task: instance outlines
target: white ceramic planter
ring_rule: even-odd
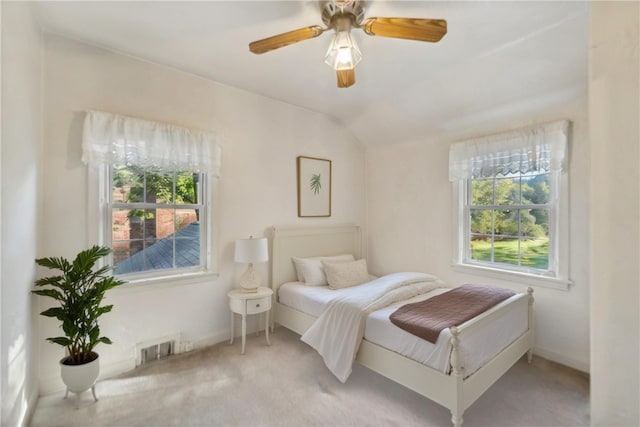
[[[62,363],[64,359],[60,360],[61,374],[62,379],[67,388],[66,390],[77,394],[85,391],[93,387],[98,377],[100,368],[99,363],[99,355],[96,359],[88,363],[81,365],[66,365]]]

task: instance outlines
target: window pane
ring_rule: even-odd
[[[157,209],[135,209],[131,211],[139,215],[143,228],[143,239],[147,242],[154,242],[157,234]]]
[[[524,237],[548,237],[548,229],[549,209],[523,209],[520,214],[521,218],[521,222],[520,235]]]
[[[477,206],[486,206],[493,205],[493,179],[485,179],[481,180],[471,180],[471,204]]]
[[[176,267],[192,267],[200,265],[200,222],[194,219],[199,216],[198,210],[178,210],[179,213],[177,218],[184,218],[183,222],[179,225],[179,229],[175,234],[175,239]]]
[[[195,174],[190,172],[180,172],[176,174],[176,204],[198,204],[197,195],[197,187],[199,183],[199,174]]]
[[[159,170],[147,170],[146,176],[145,199],[145,203],[160,203],[169,204],[173,203],[173,180],[174,174],[171,172],[163,172]]]
[[[540,225],[540,226],[544,232],[544,234],[547,238],[549,235],[549,225],[550,209],[531,209],[529,213],[536,218],[536,224]]]
[[[486,261],[490,262],[492,259],[492,246],[490,237],[485,237],[473,236],[470,243],[471,255],[471,259],[481,261]]]
[[[198,222],[200,214],[199,209],[176,209],[175,212],[176,219],[175,220],[175,226],[176,230],[180,230],[185,227],[194,222]]]
[[[175,232],[175,210],[172,208],[165,208],[161,209],[157,209],[153,210],[149,209],[148,211],[155,211],[154,215],[156,219],[152,224],[155,228],[153,230],[149,230],[149,234],[153,234],[157,238],[164,238],[171,235]]]
[[[522,186],[523,204],[548,204],[550,200],[549,173],[541,174],[531,173],[522,176]]]
[[[144,211],[139,209],[114,209],[112,213],[112,233],[114,265],[114,274],[121,274],[138,271],[143,271],[146,269],[144,257],[142,255],[145,245],[145,240]]]
[[[522,236],[521,245],[521,265],[545,270],[549,268],[549,234],[548,227],[549,209],[532,209],[530,210],[522,210],[521,215],[521,232]]]
[[[509,264],[518,265],[519,263],[519,258],[518,237],[503,237],[501,238],[497,238],[494,242],[494,262],[505,263]]]
[[[112,213],[112,230],[113,252],[114,264],[127,258],[131,255],[130,248],[131,236],[131,222],[128,216],[129,211],[124,209],[115,209]]]
[[[120,202],[124,203],[139,202],[143,202],[144,172],[142,169],[133,167],[128,167],[124,165],[113,165],[113,181],[112,185],[113,189],[112,196],[114,202]]]
[[[548,237],[542,237],[544,238],[526,239],[521,241],[521,265],[534,268],[546,270],[549,268],[549,260],[548,256],[549,250],[549,241]]]
[[[521,196],[520,185],[520,181],[519,177],[510,177],[506,178],[500,178],[496,179],[495,190],[495,205],[505,205],[520,204]]]
[[[470,229],[471,233],[478,234],[482,234],[491,235],[493,228],[493,223],[492,219],[493,211],[489,209],[471,209],[470,212],[471,219],[470,224]]]
[[[500,209],[494,211],[494,229],[496,235],[505,236],[518,237],[518,209]]]

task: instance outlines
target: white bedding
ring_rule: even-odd
[[[439,288],[427,293],[373,312],[367,317],[364,332],[364,339],[417,361],[444,373],[448,373],[450,368],[449,364],[450,350],[449,342],[450,334],[448,328],[443,331],[435,344],[429,342],[399,328],[389,321],[389,316],[401,305],[426,299],[447,291],[447,288]],[[469,376],[482,366],[503,348],[526,331],[528,314],[524,306],[521,310],[511,310],[504,313],[494,322],[465,337],[460,348],[465,376]],[[291,282],[279,286],[279,303],[318,318],[330,302],[336,298],[350,297],[367,291],[367,284],[333,291],[326,286],[307,286],[299,282]]]
[[[316,350],[323,358],[327,367],[340,381],[345,382],[352,370],[352,366],[363,337],[366,318],[372,312],[399,301],[406,300],[415,296],[423,294],[444,285],[437,277],[423,273],[402,272],[384,276],[367,283],[365,291],[361,292],[353,292],[332,299],[323,312],[300,338],[306,343]]]

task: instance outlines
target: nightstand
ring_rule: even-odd
[[[272,296],[273,292],[271,288],[260,287],[257,291],[252,293],[244,292],[238,289],[233,290],[228,293],[230,310],[231,310],[231,333],[230,344],[233,344],[235,328],[234,325],[234,314],[240,314],[242,317],[242,345],[241,354],[245,354],[246,332],[246,319],[247,315],[265,313],[265,335],[267,344],[270,345],[269,334],[269,314],[272,304]]]

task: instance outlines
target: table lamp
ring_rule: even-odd
[[[234,260],[239,263],[249,263],[248,267],[241,277],[239,283],[240,287],[243,292],[256,292],[261,283],[260,275],[253,269],[253,263],[264,262],[268,261],[268,249],[267,238],[253,238],[252,236],[248,239],[238,239],[235,243],[235,253]]]

